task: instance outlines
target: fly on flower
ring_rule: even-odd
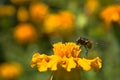
[[[87,52],[86,51],[86,56],[88,52],[89,51],[87,50],[92,48],[92,42],[86,38],[80,37],[78,37],[76,41],[76,43],[84,46]]]
[[[31,67],[37,66],[39,71],[41,72],[46,71],[49,69],[49,70],[53,71],[52,76],[51,74],[50,80],[81,80],[80,72],[81,70],[88,71],[92,69],[96,70],[95,71],[99,70],[102,66],[102,61],[98,56],[93,58],[84,58],[84,57],[82,58],[78,55],[80,55],[82,50],[80,46],[73,42],[67,42],[65,43],[60,42],[53,44],[53,55],[47,56],[49,55],[44,54],[36,53],[33,55],[31,63]]]
[[[86,56],[88,56],[88,50],[92,49],[92,51],[96,49],[101,49],[102,50],[107,48],[109,43],[105,41],[99,39],[99,40],[92,41],[86,38],[82,37],[78,37],[76,40],[76,44],[79,44],[85,48],[86,52]],[[93,47],[93,45],[94,45],[94,46]]]

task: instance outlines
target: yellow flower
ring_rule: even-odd
[[[20,43],[26,43],[31,42],[35,40],[37,35],[35,29],[32,24],[28,23],[22,23],[20,24],[19,24],[15,27],[14,32],[14,38]]]
[[[108,6],[101,11],[100,16],[105,22],[107,26],[107,29],[111,28],[109,27],[111,23],[111,22],[115,22],[120,23],[120,6],[118,5],[110,5],[112,6]]]
[[[30,7],[29,11],[30,9],[30,14],[33,20],[37,22],[39,22],[43,21],[43,20],[48,13],[49,10],[47,5],[41,2],[34,2],[32,3],[31,3]]]
[[[13,62],[5,62],[7,63],[2,63],[0,66],[0,77],[5,80],[13,80],[19,77],[22,72],[22,68],[20,64]]]
[[[58,13],[52,13],[47,15],[44,21],[44,25],[45,29],[44,27],[46,33],[53,36],[54,35],[58,35],[64,37],[66,37],[72,34],[75,27],[74,24],[75,24],[74,19],[74,18],[73,14],[69,11],[61,11]]]
[[[27,9],[25,7],[21,6],[18,10],[17,15],[17,19],[20,21],[24,22],[28,20],[29,16]]]
[[[36,64],[37,66],[39,71],[47,71],[47,69],[49,69],[53,71],[59,70],[60,67],[64,68],[65,70],[69,72],[73,69],[81,69],[85,71],[87,71],[91,69],[97,70],[101,68],[102,66],[101,59],[98,57],[91,59],[81,58],[79,57],[81,50],[80,46],[75,44],[76,43],[70,42],[64,44],[60,42],[53,45],[53,51],[54,55],[48,56],[44,54],[40,54],[38,53],[34,54],[32,58],[31,65],[33,68]]]

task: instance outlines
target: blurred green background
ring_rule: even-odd
[[[42,53],[49,55],[53,54],[52,51],[52,44],[59,42],[75,42],[78,37],[83,37],[87,38],[92,42],[93,46],[88,52],[88,57],[93,57],[100,56],[101,59],[102,57],[103,64],[102,69],[97,72],[91,71],[93,70],[86,72],[81,72],[82,76],[82,80],[120,80],[120,0],[0,0],[0,80],[49,80],[50,75],[52,71],[44,72],[40,72],[35,68],[31,68],[30,66],[30,62],[33,54],[37,52]],[[85,50],[83,47],[83,55],[84,57]]]

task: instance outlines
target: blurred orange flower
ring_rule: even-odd
[[[54,33],[58,32],[57,31],[57,26],[59,28],[61,24],[60,21],[60,16],[56,14],[49,14],[45,19],[44,24],[45,28],[45,32],[49,34]]]
[[[60,18],[61,26],[68,27],[73,27],[74,23],[74,15],[69,11],[60,11],[59,15],[60,13]]]
[[[32,24],[28,23],[23,23],[19,24],[15,27],[14,32],[14,36],[17,41],[21,43],[26,43],[31,42],[35,40],[37,35],[35,29]]]
[[[22,72],[22,66],[20,64],[13,62],[5,62],[7,63],[2,63],[0,66],[0,77],[5,80],[13,80],[19,77]]]
[[[24,22],[28,20],[29,18],[29,14],[26,8],[22,6],[18,9],[17,15],[17,19],[20,21]]]
[[[13,16],[15,14],[16,10],[14,6],[10,5],[4,5],[0,6],[0,16]]]
[[[85,6],[85,8],[89,14],[91,14],[96,10],[99,5],[99,0],[87,0]]]
[[[115,22],[120,23],[120,5],[112,5],[108,6],[101,11],[100,16],[105,22],[107,26],[109,26],[110,26],[111,22]],[[107,27],[109,28],[111,27],[109,27]]]
[[[47,34],[53,35],[68,36],[72,33],[74,29],[74,25],[75,21],[74,20],[74,16],[71,12],[67,11],[61,11],[58,13],[50,14],[46,17],[44,21],[45,31]]]
[[[30,14],[32,18],[34,21],[39,22],[43,21],[43,20],[47,14],[49,10],[47,5],[41,2],[33,2],[32,4],[31,2],[30,9]]]

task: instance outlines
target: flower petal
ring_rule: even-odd
[[[37,64],[38,69],[40,72],[47,71],[47,63],[44,59],[42,62],[38,63]]]
[[[51,58],[47,66],[49,67],[47,68],[50,68],[52,70],[57,70],[57,65],[60,60],[60,57],[56,56],[52,56],[49,58]]]
[[[37,53],[33,55],[31,63],[31,67],[34,67],[35,66],[40,55],[41,54]]]
[[[84,58],[83,59],[79,58],[78,60],[78,64],[81,68],[82,67],[83,70],[87,71],[91,69],[90,63],[91,62]]]
[[[99,70],[102,66],[102,62],[101,64],[102,60],[98,57],[96,58],[95,58],[93,62],[92,61],[91,65],[95,71]]]
[[[69,58],[68,60],[67,71],[71,71],[71,69],[76,67],[76,63],[75,62],[73,59],[74,58]]]

